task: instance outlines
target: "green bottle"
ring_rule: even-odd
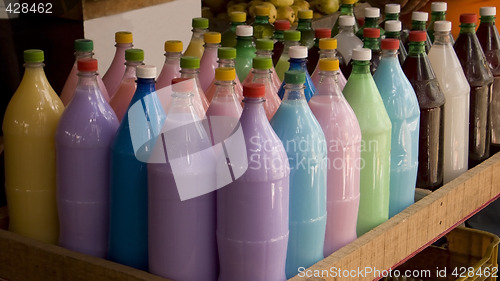
[[[331,37],[335,37],[339,32],[339,22],[340,16],[346,15],[355,17],[354,16],[354,4],[358,1],[356,0],[342,0],[342,3],[340,7],[340,13],[331,31]],[[358,32],[359,27],[356,21],[355,20],[354,27],[354,33]]]
[[[365,21],[363,26],[355,33],[357,37],[363,40],[363,29],[366,28],[376,28],[380,29],[380,36],[383,37],[385,33],[385,30],[381,27],[379,26],[380,14],[380,9],[378,8],[372,7],[368,7],[364,9],[365,13]]]
[[[255,12],[256,16],[253,25],[254,30],[253,34],[255,39],[271,39],[273,35],[274,31],[274,27],[270,24],[269,19],[269,15],[270,11],[269,7],[263,5],[259,5],[255,7]]]
[[[256,56],[256,49],[255,44],[253,38],[253,30],[252,26],[246,25],[240,25],[236,27],[237,42],[235,47],[236,51],[236,55],[235,66],[237,75],[239,80],[243,82],[250,71],[252,67],[253,58]]]
[[[302,46],[306,46],[309,49],[313,47],[315,42],[315,33],[312,27],[313,10],[299,10],[298,13],[298,23],[297,28],[296,30],[300,31],[301,35],[300,43]]]
[[[437,21],[446,21],[447,2],[432,2],[431,5],[431,19],[427,28],[427,32],[431,42],[434,43],[434,23]],[[450,36],[450,42],[452,46],[454,45],[455,41],[450,31],[449,38]]]
[[[224,47],[235,47],[236,43],[236,26],[245,24],[246,20],[246,12],[234,11],[230,13],[231,26],[224,32],[222,33],[221,38],[221,46]]]

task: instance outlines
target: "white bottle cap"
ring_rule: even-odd
[[[412,13],[412,18],[410,18],[414,21],[427,21],[428,19],[428,13],[426,12],[415,11],[413,12]]]
[[[380,17],[380,10],[379,8],[371,7],[366,7],[364,11],[365,18],[376,18]]]
[[[401,21],[391,20],[385,22],[385,26],[384,26],[386,31],[389,32],[398,32],[402,30],[402,25]]]
[[[400,13],[400,4],[396,4],[393,3],[389,4],[385,4],[385,13],[387,14],[391,14]]]
[[[339,25],[342,26],[354,26],[355,22],[355,18],[353,16],[343,15],[341,16],[339,16]]]
[[[431,5],[431,11],[436,12],[446,12],[447,10],[447,3],[445,2],[432,2]]]
[[[449,21],[436,21],[434,24],[434,31],[447,32],[451,31],[452,23]]]
[[[151,65],[138,65],[136,69],[136,74],[138,78],[156,78],[156,76],[157,70],[155,66]]]
[[[303,46],[291,46],[290,48],[289,46],[288,53],[290,58],[294,58],[298,59],[307,58],[308,52],[308,51],[307,47]]]
[[[496,7],[492,6],[494,7],[481,7],[480,10],[480,16],[495,16],[496,14]]]
[[[253,36],[253,27],[249,25],[238,25],[236,28],[236,35],[239,36]]]
[[[365,48],[357,48],[352,50],[352,60],[363,61],[370,61],[372,57],[372,53],[371,49]]]

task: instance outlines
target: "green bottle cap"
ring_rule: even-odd
[[[256,42],[256,49],[259,50],[273,50],[274,46],[274,44],[273,40],[267,39],[257,39]]]
[[[74,47],[75,51],[84,52],[88,52],[93,51],[93,41],[89,39],[76,39],[74,42]]]
[[[304,84],[306,79],[306,76],[304,71],[295,70],[285,71],[285,83],[288,84]]]
[[[287,41],[300,41],[301,34],[300,31],[294,30],[285,30],[284,33],[284,40]]]
[[[209,20],[206,18],[201,17],[197,17],[192,19],[192,27],[195,28],[204,29],[208,29],[209,25]]]
[[[180,66],[181,68],[190,69],[196,69],[200,67],[200,60],[198,57],[190,56],[182,56],[180,62]]]
[[[44,53],[42,50],[36,49],[29,49],[24,51],[24,61],[28,63],[34,63],[43,62],[44,60]]]
[[[139,62],[144,60],[144,51],[141,49],[128,49],[126,50],[125,51],[125,57],[126,61],[137,61]]]
[[[253,57],[253,62],[252,67],[255,69],[270,69],[272,66],[272,59],[268,57],[258,56],[254,58]]]
[[[221,59],[235,59],[236,57],[236,49],[232,47],[222,47],[218,48],[218,58]]]

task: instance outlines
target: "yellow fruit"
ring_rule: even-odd
[[[294,14],[297,15],[298,15],[298,10],[302,9],[298,6],[294,5],[291,5],[293,6],[289,6],[294,10]],[[295,19],[295,22],[298,22],[298,17],[296,15]]]
[[[292,23],[295,22],[296,18],[296,14],[292,7],[278,7],[277,10],[277,19],[282,20],[288,20]]]
[[[273,24],[276,19],[277,14],[277,10],[275,6],[269,2],[262,2],[258,4],[253,6],[253,9],[251,6],[249,9],[249,14],[251,17],[255,17],[255,6],[260,5],[266,6],[269,7],[269,22]]]
[[[310,9],[310,3],[304,0],[295,0],[293,4],[293,6],[295,6],[299,7],[299,10],[306,10]]]
[[[226,12],[222,12],[222,13],[217,14],[216,18],[217,20],[229,22],[229,17],[227,13]]]
[[[214,15],[210,8],[205,6],[206,7],[202,7],[201,12],[201,16],[205,18],[208,18],[209,20],[214,18]]]
[[[227,14],[226,14],[228,18],[231,13],[235,11],[246,12],[246,4],[244,3],[237,3],[239,4],[234,4],[227,9]]]
[[[227,9],[228,9],[232,6],[237,5],[245,6],[245,10],[247,6],[247,3],[243,1],[239,0],[232,0],[228,2],[227,1],[226,8]]]
[[[262,0],[251,0],[253,1],[249,2],[248,10],[248,14],[253,18],[255,17],[255,7],[264,3]]]
[[[337,11],[338,11],[340,5],[339,0],[316,0],[316,7],[315,5],[316,10],[324,14],[331,14]]]
[[[323,16],[325,15],[320,12],[316,11],[314,11],[313,14],[313,19],[317,19],[322,17]]]
[[[270,0],[268,1],[276,7],[276,8],[290,6],[292,5],[294,1],[292,0]]]

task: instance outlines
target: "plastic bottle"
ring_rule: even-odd
[[[275,65],[275,68],[279,78],[282,82],[284,79],[284,72],[285,72],[290,68],[289,55],[289,48],[292,46],[298,46],[300,45],[299,40],[300,42],[300,32],[295,30],[288,30],[284,32],[284,38],[285,38],[283,51],[278,61]]]
[[[405,74],[415,90],[419,104],[420,110],[419,151],[417,179],[416,187],[433,190],[439,188],[443,183],[444,128],[444,111],[445,97],[438,82],[425,51],[425,45],[427,34],[425,31],[410,31],[409,37],[410,45],[408,56],[402,67]]]
[[[315,38],[314,44],[308,51],[308,55],[307,66],[308,72],[312,75],[319,61],[319,53],[320,49],[319,46],[319,42],[321,38],[331,38],[331,30],[327,28],[318,28],[314,30]]]
[[[431,20],[430,20],[427,28],[427,32],[431,42],[434,43],[435,39],[435,30],[434,25],[436,21],[445,21],[446,19],[447,3],[445,2],[432,2],[431,5]],[[450,42],[452,47],[455,41],[452,34],[450,33],[449,32]]]
[[[336,52],[337,44],[337,39],[331,38],[321,38],[319,44],[321,50],[320,53],[320,58],[335,58],[339,60],[337,50]],[[339,86],[342,91],[347,81],[342,72],[338,68],[337,82],[338,88]],[[319,61],[316,68],[311,76],[313,83],[316,87],[319,83],[320,77],[319,72],[320,74]]]
[[[227,186],[217,190],[217,240],[220,264],[220,273],[218,281],[285,281],[285,266],[289,229],[289,176],[290,170],[286,152],[282,143],[271,127],[267,119],[263,108],[265,89],[263,84],[244,84],[244,105],[240,123],[244,136],[246,151],[249,162],[248,168],[242,176]]]
[[[357,225],[357,235],[360,236],[388,219],[389,213],[389,194],[390,188],[389,183],[391,136],[391,123],[377,87],[370,72],[371,49],[353,49],[353,70],[343,91],[345,97],[356,114],[360,126],[362,137],[361,145],[360,176],[360,204]]]
[[[373,75],[375,72],[381,59],[380,38],[380,30],[376,28],[364,28],[363,31],[364,40],[363,41],[363,47],[366,48],[370,49],[372,52],[371,58],[370,71]]]
[[[384,36],[385,32],[383,28],[379,26],[380,14],[380,9],[378,8],[372,7],[368,7],[364,9],[365,15],[365,20],[364,25],[360,27],[356,34],[357,37],[362,40],[363,38],[363,29],[366,28],[376,28],[380,29],[380,36]]]
[[[412,13],[411,20],[411,31],[426,31],[426,23],[428,19],[428,13],[424,12],[417,11],[413,11]],[[432,45],[432,41],[431,41],[429,36],[428,33],[425,42],[425,49],[426,53],[428,53]],[[405,42],[405,46],[409,54],[409,41]]]
[[[157,78],[156,87],[158,90],[171,85],[172,79],[180,77],[180,59],[182,54],[183,45],[182,41],[178,40],[169,40],[165,42],[164,46],[165,54],[165,62],[161,71]]]
[[[121,122],[129,106],[130,102],[136,91],[136,70],[137,66],[143,64],[144,56],[144,51],[141,49],[128,49],[125,51],[126,65],[126,70],[117,92],[113,96],[109,103],[118,118],[119,122]]]
[[[23,78],[7,107],[2,124],[5,156],[5,189],[8,203],[9,219],[9,231],[47,243],[56,244],[58,237],[59,227],[55,196],[56,192],[56,172],[54,136],[64,106],[46,78],[43,67],[44,55],[42,50],[24,50],[25,71]]]
[[[389,217],[392,217],[414,203],[414,198],[418,164],[418,150],[420,115],[419,105],[414,89],[404,74],[398,59],[397,54],[399,47],[399,40],[395,39],[383,39],[381,43],[382,51],[382,57],[378,68],[373,77],[379,91],[392,124],[390,174]]]
[[[254,10],[256,15],[254,23],[252,24],[253,28],[253,35],[255,39],[271,39],[273,35],[274,31],[274,27],[270,24],[269,19],[270,8],[266,6],[262,5],[257,5]]]
[[[231,47],[222,47],[218,49],[218,67],[226,67],[235,68],[236,49]],[[240,103],[243,99],[243,94],[242,85],[240,81],[236,75],[234,82],[235,82],[235,87],[236,95]],[[215,93],[215,78],[205,93],[208,102],[212,102],[211,101]]]
[[[193,181],[216,182],[215,167],[210,153],[211,141],[202,125],[194,107],[193,91],[197,89],[193,79],[187,79],[181,82],[172,85],[172,102],[166,113],[166,117],[161,134],[156,143],[152,153],[169,156],[160,163],[149,162],[147,167],[148,177],[148,236],[149,272],[173,280],[181,280],[192,281],[199,280],[216,281],[218,266],[216,235],[216,200],[214,191],[203,195],[182,201],[180,197],[177,183],[175,178],[189,179]],[[173,167],[185,167],[180,169],[173,172]],[[208,153],[196,153],[207,149]],[[181,81],[184,78],[175,78]]]
[[[77,39],[74,41],[75,53],[75,62],[65,83],[61,93],[59,96],[61,100],[65,106],[70,102],[73,97],[78,79],[77,72],[77,60],[83,58],[92,58],[94,54],[93,51],[93,41],[88,39]],[[99,74],[97,77],[99,87],[105,100],[109,102],[110,98],[106,88]]]
[[[470,104],[469,127],[469,168],[472,168],[486,159],[490,156],[490,145],[491,141],[490,136],[490,117],[489,112],[492,94],[493,76],[489,68],[484,54],[478,39],[475,33],[475,24],[477,20],[476,14],[460,14],[460,32],[454,47],[456,53],[469,84],[470,88]]]
[[[112,142],[119,125],[118,119],[109,105],[103,98],[98,87],[96,78],[97,60],[93,59],[80,59],[77,66],[79,79],[74,97],[62,115],[55,134],[57,173],[57,203],[59,215],[60,227],[59,245],[68,249],[102,258],[106,256],[108,244],[109,216],[110,151]]]
[[[208,31],[209,24],[209,20],[206,18],[198,17],[192,19],[192,36],[186,50],[183,55],[186,56],[193,56],[198,57],[200,60],[204,51],[204,41],[203,34]]]
[[[288,155],[290,170],[290,204],[289,223],[290,233],[287,250],[286,275],[288,279],[298,274],[298,267],[309,267],[323,258],[323,250],[325,235],[327,210],[326,205],[326,163],[327,151],[325,137],[321,127],[309,108],[304,95],[304,85],[306,78],[305,72],[297,70],[285,71],[285,92],[282,103],[270,122],[272,127],[282,142]]]
[[[256,55],[259,56],[271,58],[272,58],[272,54],[273,42],[271,39],[257,39],[256,44],[256,50],[257,48]],[[281,81],[277,75],[276,71],[273,66],[271,60],[271,65],[270,69],[271,73],[271,78],[276,90],[277,93],[277,91],[281,85]],[[252,81],[253,79],[253,68],[249,73],[247,77],[245,79],[243,83],[248,83]],[[266,96],[266,101],[269,102],[269,101]]]
[[[277,66],[276,65],[284,49],[284,42],[285,40],[284,35],[284,31],[289,30],[291,25],[289,21],[287,20],[276,20],[274,24],[274,28],[275,28],[273,36],[274,44],[272,60],[273,58],[273,65]]]
[[[350,16],[355,17],[354,12],[354,4],[358,1],[354,0],[344,0],[342,1],[341,2],[340,9],[340,13],[331,31],[331,36],[334,37],[340,32],[340,16]],[[358,22],[354,22],[353,29],[354,27],[354,33],[358,32],[359,27],[357,23]]]
[[[132,142],[130,123],[138,121],[129,118],[128,113],[130,107],[142,102],[149,106],[144,107],[144,113],[149,119],[148,137],[155,140],[162,127],[166,115],[155,92],[156,67],[147,65],[137,66],[137,89],[132,98],[115,137],[111,145],[111,159],[110,164],[111,168],[110,181],[110,214],[108,251],[107,258],[113,261],[143,270],[148,270],[148,259],[147,192],[148,188],[147,173],[147,163],[139,161],[135,154]],[[149,143],[144,150],[148,151],[154,147],[154,143]]]
[[[115,43],[116,51],[110,66],[102,78],[103,81],[109,95],[110,99],[116,92],[123,77],[125,70],[125,50],[133,47],[133,36],[131,32],[125,31],[115,32]]]
[[[300,31],[301,35],[300,44],[303,46],[307,46],[308,50],[312,48],[314,45],[315,33],[312,27],[313,10],[299,10],[298,13],[298,24],[296,30]]]
[[[241,25],[236,27],[236,32],[237,36],[236,53],[235,68],[239,80],[242,81],[246,78],[252,67],[252,60],[256,55],[256,48],[252,37],[253,33],[253,28],[248,25]]]
[[[435,41],[429,52],[428,57],[442,91],[446,99],[444,107],[444,136],[443,177],[443,183],[445,184],[467,171],[468,167],[469,115],[469,102],[470,88],[466,78],[451,42],[449,34],[451,30],[451,22],[447,21],[436,21],[434,25]]]
[[[402,66],[407,56],[407,51],[401,39],[401,34],[402,24],[400,21],[396,21],[390,20],[385,22],[385,28],[386,32],[385,34],[385,38],[392,39],[397,39],[399,42],[398,57],[400,64]]]
[[[230,15],[231,24],[229,28],[221,34],[221,46],[224,47],[235,47],[236,43],[236,27],[239,25],[244,25],[246,21],[246,14],[245,12],[237,11],[233,11]]]
[[[315,94],[316,90],[311,78],[308,72],[306,67],[307,55],[307,48],[304,46],[293,46],[289,48],[289,55],[290,57],[289,62],[290,66],[288,70],[300,70],[304,71],[306,76],[305,87],[304,91],[307,102],[309,101],[311,97]],[[278,91],[278,95],[282,100],[285,92],[285,82],[284,81]]]
[[[384,19],[380,24],[379,26],[383,27],[387,33],[387,31],[385,28],[385,25],[387,21],[399,21],[400,12],[401,8],[400,4],[388,3],[390,4],[385,4],[384,9],[385,7],[384,14]]]
[[[189,56],[183,56],[180,61],[181,71],[181,78],[193,78],[195,82],[196,87],[192,98],[193,106],[200,119],[203,119],[208,108],[208,101],[201,86],[199,78],[199,73],[200,61],[197,57]]]
[[[345,77],[349,77],[351,73],[352,69],[351,59],[352,55],[352,50],[358,48],[362,48],[363,43],[355,34],[353,28],[355,24],[355,18],[352,16],[339,16],[339,33],[333,38],[337,39],[338,45],[337,50],[344,59],[345,65],[341,63],[340,68]]]
[[[280,106],[281,100],[278,95],[278,89],[272,80],[272,73],[271,69],[272,65],[272,61],[268,57],[264,57],[258,56],[253,59],[253,65],[252,74],[248,77],[252,79],[248,79],[242,84],[252,83],[256,83],[265,85],[265,99],[266,101],[263,106],[268,120],[272,120],[271,119]]]
[[[324,248],[323,252],[326,257],[357,238],[356,229],[360,196],[360,154],[361,134],[360,127],[354,112],[343,95],[338,85],[339,59],[323,58],[319,60],[320,76],[320,81],[317,87],[317,94],[310,99],[309,106],[322,128],[326,138],[327,150],[327,218]]]
[[[208,89],[215,76],[215,70],[218,66],[217,57],[217,51],[220,46],[221,38],[221,34],[218,32],[206,32],[204,35],[204,39],[205,43],[203,56],[200,61],[200,72],[199,77],[201,86],[204,92]]]
[[[500,151],[500,36],[495,24],[496,7],[481,7],[480,10],[481,22],[476,32],[477,37],[485,54],[486,60],[488,61],[488,65],[494,77],[491,101],[490,106],[491,130],[491,140],[490,153],[492,155]]]

